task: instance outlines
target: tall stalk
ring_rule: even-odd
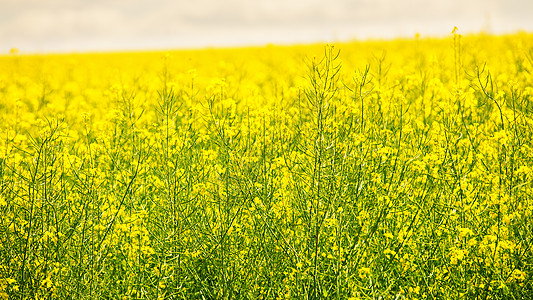
[[[306,90],[306,97],[314,119],[312,145],[312,162],[310,184],[310,200],[308,225],[310,248],[312,252],[313,263],[312,285],[308,289],[312,297],[318,298],[320,290],[318,275],[319,258],[322,224],[329,208],[328,198],[332,193],[327,193],[326,176],[327,152],[333,145],[333,141],[334,137],[329,134],[331,130],[329,122],[334,111],[332,103],[337,93],[337,86],[339,79],[340,64],[337,60],[339,56],[340,52],[335,50],[333,46],[326,46],[324,56],[320,61],[313,59],[310,64],[308,77],[310,85]]]

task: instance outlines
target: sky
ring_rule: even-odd
[[[398,37],[413,37],[417,32],[422,36],[446,36],[457,25],[461,34],[484,32],[496,34],[517,32],[521,30],[533,32],[533,0],[304,0],[0,0],[0,54],[9,53],[10,49],[17,48],[22,53],[54,53],[100,51],[143,50],[218,47],[273,44],[347,41],[355,39],[388,39]]]

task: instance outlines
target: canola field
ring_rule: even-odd
[[[461,36],[454,32],[447,37],[341,43],[333,45],[268,46],[251,48],[55,55],[22,55],[14,52],[0,57],[0,299],[477,299],[527,299],[533,295],[533,34],[523,33],[503,36],[477,35]]]

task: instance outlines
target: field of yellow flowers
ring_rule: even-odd
[[[275,46],[140,53],[102,53],[59,55],[3,55],[0,59],[0,299],[282,299],[525,299],[533,294],[533,35],[525,33],[503,36],[477,35],[461,36],[454,32],[447,38],[356,42],[328,45]]]

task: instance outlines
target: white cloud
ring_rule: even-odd
[[[468,1],[454,0],[441,1],[435,0],[325,0],[154,0],[2,0],[2,10],[0,14],[0,52],[5,52],[15,45],[23,51],[58,51],[130,48],[198,46],[279,42],[299,42],[338,38],[347,39],[353,37],[391,37],[397,35],[409,35],[419,32],[426,34],[446,34],[456,25],[464,32],[490,28],[497,32],[521,29],[533,30],[533,1],[523,0],[472,0]]]

